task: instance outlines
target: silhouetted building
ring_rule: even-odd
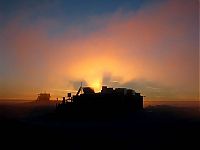
[[[78,91],[77,94],[72,97],[71,98],[71,102],[67,102],[67,101],[62,103],[57,106],[57,110],[63,112],[71,113],[76,114],[88,114],[86,115],[95,114],[101,115],[114,114],[121,114],[133,112],[137,110],[142,110],[143,108],[143,96],[140,95],[140,93],[136,93],[134,90],[125,88],[118,88],[112,89],[114,88],[109,88],[106,86],[102,86],[102,89],[100,93],[95,93],[93,88],[87,87],[83,87],[81,86]],[[83,94],[79,94],[81,90],[83,90]]]
[[[89,87],[84,87],[83,90],[84,94],[94,94],[95,92],[93,91],[95,90]]]
[[[37,101],[42,102],[46,102],[50,101],[50,94],[48,93],[40,93],[39,95],[38,93]]]
[[[101,93],[104,94],[113,94],[114,91],[113,88],[107,88],[107,86],[102,86],[102,88]]]

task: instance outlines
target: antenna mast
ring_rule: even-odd
[[[79,88],[78,93],[77,91],[76,96],[78,96],[81,91],[81,95],[82,93],[82,83],[81,81],[81,86]]]

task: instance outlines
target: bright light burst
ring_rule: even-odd
[[[95,92],[100,92],[101,91],[101,87],[102,85],[101,80],[97,80],[99,79],[92,81],[91,86],[93,89],[94,87]]]

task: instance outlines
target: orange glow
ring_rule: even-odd
[[[88,56],[78,61],[76,60],[74,60],[73,64],[70,68],[70,72],[64,72],[64,74],[65,74],[76,80],[83,80],[87,82],[88,86],[94,86],[97,91],[99,91],[97,87],[99,87],[102,83],[101,84],[104,74],[107,73],[112,73],[113,75],[117,75],[121,77],[123,77],[121,81],[121,82],[125,82],[130,80],[134,78],[136,75],[137,71],[136,67],[135,70],[131,70],[131,68],[133,65],[132,66],[128,65],[127,66],[125,61],[124,63],[117,61],[119,60],[117,57],[110,55],[110,57],[106,56],[102,56],[97,58],[95,58],[95,54],[92,55]]]

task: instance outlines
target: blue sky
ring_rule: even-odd
[[[154,0],[150,0],[152,1],[146,0],[101,0],[57,0],[22,0],[1,0],[0,3],[0,9],[1,19],[6,22],[8,20],[13,17],[15,17],[20,14],[23,15],[27,15],[27,19],[31,19],[29,21],[33,20],[32,21],[43,18],[52,18],[57,19],[61,21],[70,20],[67,22],[75,23],[79,23],[83,21],[87,21],[88,18],[92,16],[109,14],[115,12],[119,10],[126,11],[136,11],[142,7],[144,7],[155,4],[155,3],[159,3],[162,1]]]

